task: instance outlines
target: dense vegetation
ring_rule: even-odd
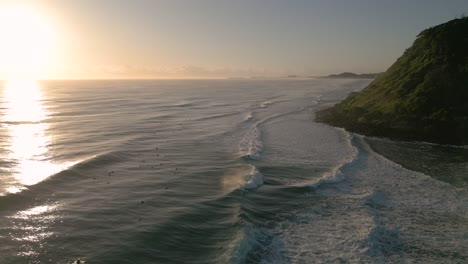
[[[381,75],[360,92],[351,94],[348,98],[333,107],[317,112],[318,121],[345,128],[349,130],[368,135],[383,136],[397,139],[425,141],[461,145],[468,144],[468,18],[464,17],[422,31],[413,44],[385,73]]]

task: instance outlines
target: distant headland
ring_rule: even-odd
[[[345,72],[338,74],[334,74],[326,76],[322,76],[318,78],[333,79],[374,79],[383,73],[370,73],[358,74],[350,72]]]
[[[229,77],[226,79],[374,79],[384,73],[368,73],[358,74],[350,72],[342,72],[344,73],[337,74],[333,74],[325,76],[317,76],[301,75],[293,74],[281,76],[260,76],[240,77]]]
[[[468,17],[463,17],[422,31],[417,37],[413,44],[387,71],[380,75],[365,88],[361,92],[353,93],[341,102],[330,108],[319,111],[316,116],[317,121],[344,128],[351,131],[367,135],[388,137],[393,139],[423,141],[446,144],[468,145]]]

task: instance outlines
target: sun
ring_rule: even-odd
[[[55,59],[54,57],[57,46],[57,39],[56,32],[52,24],[40,9],[29,6],[17,5],[0,5],[0,79],[39,79],[44,77],[47,73],[52,63]]]

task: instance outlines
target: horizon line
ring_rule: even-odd
[[[0,82],[17,81],[25,80],[30,81],[102,81],[121,80],[125,81],[126,80],[132,81],[147,80],[241,80],[276,79],[317,79],[321,77],[327,76],[328,75],[318,76],[301,76],[298,75],[294,76],[279,76],[275,77],[269,76],[262,76],[240,77],[222,77],[216,78],[218,77],[208,78],[69,78],[71,79],[63,78],[37,79],[31,78],[25,78],[5,79],[1,79]]]

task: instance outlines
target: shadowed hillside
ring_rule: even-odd
[[[464,17],[422,31],[413,44],[385,73],[381,75],[359,93],[354,93],[344,100],[333,107],[317,112],[317,121],[345,128],[352,131],[368,135],[389,137],[397,139],[425,141],[460,145],[468,144],[468,18]]]

